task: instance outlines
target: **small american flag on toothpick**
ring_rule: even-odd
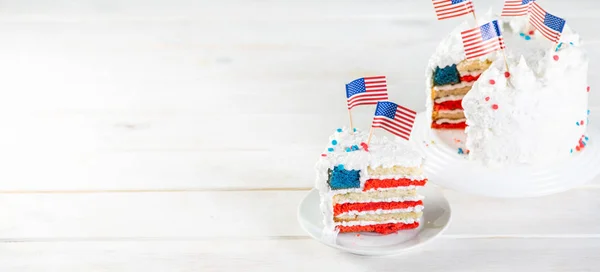
[[[505,0],[505,1],[501,16],[523,16],[528,14],[530,6],[536,0]]]
[[[504,41],[497,20],[491,22],[462,32],[461,33],[467,59],[471,59],[478,58],[494,51],[505,49]]]
[[[473,5],[471,0],[432,0],[434,7],[438,20],[442,20],[457,17],[471,13],[474,14],[474,10]]]
[[[371,77],[366,77],[357,79],[347,84],[346,85],[346,92],[348,108],[349,110],[356,106],[363,105],[376,105],[378,101],[383,101],[388,100],[387,83],[385,76],[375,76]]]
[[[534,26],[537,30],[541,32],[543,36],[553,42],[558,43],[565,25],[566,21],[563,19],[548,13],[536,2],[531,5],[530,12],[530,24]]]
[[[412,110],[388,101],[382,101],[377,103],[375,114],[372,125],[371,135],[369,137],[369,142],[374,128],[382,128],[395,135],[404,139],[409,140],[416,116],[416,112]]]

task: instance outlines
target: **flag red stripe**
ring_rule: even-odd
[[[365,84],[366,86],[367,92],[370,89],[383,88],[387,88],[387,85],[385,84],[380,85],[372,84]]]
[[[543,36],[554,42],[558,42],[560,39],[561,33],[550,28],[544,24],[545,16],[547,13],[537,2],[533,2],[530,12],[531,14],[530,19],[530,23],[537,29],[541,32]]]
[[[369,81],[365,80],[365,84],[382,84],[380,83],[386,84],[386,80],[377,80]]]
[[[477,53],[488,50],[492,49],[493,50],[502,49],[504,48],[504,44],[503,40],[493,40],[480,45],[479,45],[475,47],[470,47],[465,50],[467,54],[472,53]]]
[[[434,0],[433,3],[436,14],[439,20],[447,19],[464,15],[473,12],[473,6],[471,1],[464,2],[459,4],[453,4],[448,0],[440,0],[436,1]]]
[[[387,101],[388,99],[387,97],[383,97],[381,98],[370,98],[357,101],[353,102],[348,105],[353,108],[353,107],[361,105],[367,105],[368,102],[368,105],[377,104],[377,102],[382,101]]]
[[[401,136],[397,134],[401,134],[404,136],[410,136],[410,131],[411,133],[412,126],[406,125],[401,125],[401,123],[391,119],[384,117],[376,117],[373,122],[373,127],[377,127],[376,125],[387,130],[399,136]]]
[[[392,127],[391,127],[386,124],[375,124],[374,123],[373,128],[380,128],[384,129],[393,134],[404,139],[409,140],[410,134],[405,133],[407,132],[399,131],[397,130]]]
[[[370,77],[364,77],[365,81],[369,80],[378,79],[384,79],[387,77],[385,76],[374,76]]]
[[[407,112],[412,114],[412,115],[416,116],[416,112],[412,110],[407,108],[400,105],[398,105],[398,109],[399,108]]]
[[[411,129],[412,131],[413,122],[414,124],[414,119],[404,118],[401,115],[400,117],[396,116],[395,118],[401,118],[399,119],[391,119],[387,118],[389,123],[400,128],[402,128],[408,130],[410,134]]]
[[[375,92],[373,93],[364,93],[351,97],[348,101],[348,103],[352,103],[358,100],[362,100],[368,98],[387,98],[388,96],[388,94],[384,92],[380,92],[376,93]]]
[[[410,135],[409,133],[403,131],[399,131],[390,126],[386,124],[376,124],[378,125],[374,125],[373,128],[380,128],[384,129],[389,132],[397,136],[407,140],[409,139]]]

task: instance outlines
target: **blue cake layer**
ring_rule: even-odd
[[[328,182],[331,189],[334,190],[339,189],[360,188],[360,179],[359,181],[360,174],[360,170],[345,170],[342,164],[338,166],[335,166],[333,170],[329,169],[329,178]]]
[[[437,67],[435,71],[434,72],[434,78],[433,78],[435,87],[436,86],[440,86],[450,84],[455,84],[460,83],[460,77],[456,64],[453,64],[453,65],[442,68]]]

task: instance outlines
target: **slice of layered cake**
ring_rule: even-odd
[[[407,229],[418,228],[423,207],[422,197],[417,192],[417,187],[424,186],[427,180],[423,174],[422,166],[422,156],[407,142],[396,141],[383,137],[372,136],[370,146],[366,145],[368,134],[360,131],[350,131],[346,129],[339,129],[330,137],[328,146],[316,165],[317,176],[316,181],[316,187],[319,191],[321,200],[321,210],[324,216],[324,233],[333,234],[351,232],[374,232],[382,234],[388,234]]]
[[[442,68],[436,67],[433,73],[433,85],[431,89],[431,98],[433,102],[432,120],[431,127],[435,129],[464,129],[466,126],[466,119],[463,111],[462,102],[463,98],[471,89],[473,85],[479,78],[482,73],[491,65],[491,61],[486,60],[482,61],[476,60],[463,60],[457,64],[453,64]]]

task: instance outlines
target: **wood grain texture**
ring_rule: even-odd
[[[0,226],[0,238],[4,241],[59,239],[133,238],[191,239],[213,237],[258,237],[305,236],[297,221],[296,216],[297,206],[308,191],[271,191],[263,192],[251,191],[247,192],[178,192],[160,193],[154,192],[138,193],[6,194],[0,194],[0,212],[3,216]],[[471,196],[450,191],[444,192],[452,206],[452,223],[445,235],[462,237],[492,237],[499,236],[522,237],[577,237],[585,235],[592,237],[600,236],[600,218],[596,215],[600,207],[600,189],[578,189],[552,196],[529,199],[495,199]]]
[[[13,243],[1,245],[0,254],[4,257],[0,267],[5,271],[60,271],[64,272],[79,271],[235,271],[329,271],[396,271],[400,268],[407,271],[496,271],[503,272],[520,268],[524,271],[596,271],[600,261],[597,257],[600,246],[599,238],[585,239],[572,238],[559,240],[543,238],[522,239],[504,238],[474,239],[454,239],[442,238],[432,243],[430,247],[407,253],[403,255],[380,258],[363,257],[342,253],[309,239],[259,240],[157,241],[128,241]],[[35,256],[35,262],[31,262],[31,256]]]
[[[356,77],[373,74],[388,74],[391,99],[418,110],[424,110],[423,74],[428,59],[439,40],[461,20],[436,22],[429,1],[398,0],[304,1],[85,0],[27,1],[0,1],[0,94],[0,271],[352,271],[502,271],[597,271],[600,233],[600,178],[581,188],[549,197],[511,200],[485,198],[445,191],[453,209],[452,224],[444,236],[421,250],[391,258],[365,258],[344,254],[308,239],[296,221],[296,207],[314,180],[313,165],[331,131],[347,123],[342,84]],[[590,106],[594,115],[600,109],[599,78],[592,76],[600,70],[600,33],[594,27],[600,7],[594,0],[571,2],[544,0],[545,8],[567,18],[569,24],[581,33],[590,54]],[[354,123],[367,128],[373,108],[356,109]],[[475,1],[478,13],[501,5],[501,1]]]

